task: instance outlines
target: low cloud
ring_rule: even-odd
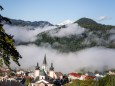
[[[6,32],[7,33],[13,35],[15,40],[21,42],[31,42],[35,40],[37,35],[42,32],[53,29],[56,27],[54,26],[49,26],[42,28],[36,27],[38,28],[28,26],[20,27],[21,26],[16,26],[4,25],[3,29],[4,28]]]
[[[98,70],[102,71],[106,65],[106,67],[110,68],[108,69],[115,68],[115,63],[114,65],[115,57],[115,49],[111,49],[100,47],[96,47],[84,49],[80,51],[67,53],[63,53],[56,51],[58,50],[53,49],[48,45],[45,47],[37,46],[33,44],[34,45],[23,45],[17,46],[17,49],[22,56],[24,58],[20,59],[21,68],[26,68],[33,67],[33,68],[35,67],[37,62],[39,62],[41,68],[43,60],[45,54],[47,55],[48,67],[49,67],[52,61],[54,64],[55,71],[59,71],[65,73],[71,72],[74,71],[78,71],[82,68],[90,68],[91,71]],[[27,29],[31,27],[23,27],[13,26],[5,25],[4,28],[7,33],[10,34],[14,35],[14,39],[19,41],[26,42],[33,41],[36,39],[36,35],[40,33],[41,32],[49,30],[56,28],[54,27],[36,28],[31,29],[33,30]],[[52,32],[48,33],[52,36],[64,37],[65,36],[69,37],[71,35],[78,35],[82,34],[85,30],[86,29],[79,26],[76,24],[72,24],[70,25],[66,25],[66,28],[62,28],[58,31],[56,31],[52,30],[55,32],[50,31]],[[14,62],[12,65],[13,66],[18,67],[14,65]],[[115,37],[111,37],[112,40]],[[110,33],[112,32],[114,31],[110,31]]]
[[[106,20],[110,18],[107,16],[101,16],[96,20],[101,21]]]
[[[97,47],[89,48],[76,52],[65,53],[61,53],[56,50],[53,49],[49,47],[47,48],[43,47],[39,47],[35,45],[27,45],[29,46],[19,45],[21,46],[17,46],[17,49],[22,56],[24,58],[20,59],[21,67],[21,68],[25,68],[32,67],[36,66],[36,63],[39,62],[41,68],[43,60],[45,53],[47,57],[48,69],[51,63],[52,62],[53,62],[55,70],[55,71],[59,71],[65,73],[71,72],[74,71],[78,71],[83,68],[90,68],[89,72],[90,71],[98,70],[103,71],[103,70],[106,65],[109,69],[114,68],[115,68],[115,63],[114,65],[115,57],[114,59],[115,55],[115,49],[110,49],[101,47]]]
[[[109,37],[109,41],[115,41],[115,29],[114,28],[110,30],[109,33],[110,34],[111,34]]]
[[[38,38],[36,37],[39,33],[50,30],[49,33],[52,37],[56,36],[57,37],[66,37],[64,36],[69,37],[72,35],[78,35],[82,34],[85,30],[86,29],[81,27],[77,24],[68,24],[70,25],[65,25],[65,28],[63,27],[57,31],[55,28],[58,28],[55,26],[49,26],[42,28],[38,28],[40,27],[36,28],[27,26],[23,27],[16,26],[4,25],[4,30],[5,28],[6,33],[13,35],[14,35],[14,39],[19,42],[31,42],[36,40]],[[52,30],[50,29],[55,29],[53,30]]]
[[[64,36],[68,37],[72,35],[78,35],[82,34],[85,30],[86,29],[81,27],[77,24],[68,24],[70,25],[65,25],[65,27],[60,29],[57,31],[55,29],[54,33],[52,30],[50,33],[51,36],[62,37],[66,37]]]

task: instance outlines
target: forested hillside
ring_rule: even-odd
[[[67,34],[63,36],[58,36],[61,35],[57,33],[59,33],[64,29],[68,28],[68,26],[71,32],[72,28],[73,27],[69,27],[72,25],[64,25],[59,27],[52,30],[47,31],[39,34],[37,36],[37,40],[35,42],[36,45],[41,46],[39,45],[46,46],[50,45],[52,48],[57,49],[64,52],[75,51],[85,48],[93,47],[98,46],[100,46],[110,48],[115,48],[115,31],[114,26],[110,25],[106,25],[100,24],[91,19],[87,18],[82,18],[77,21],[73,23],[79,25],[75,27],[74,28],[78,29],[76,28],[83,29],[84,27],[84,31],[79,34],[72,34],[72,33],[68,35],[69,34]],[[80,30],[76,30],[76,32],[78,31]],[[64,31],[63,32],[64,34]]]

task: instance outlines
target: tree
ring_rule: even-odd
[[[20,65],[18,61],[21,57],[22,58],[18,51],[16,49],[14,45],[14,43],[13,36],[9,35],[6,33],[5,34],[5,30],[3,28],[4,22],[11,23],[9,19],[5,17],[1,16],[1,13],[0,16],[0,66],[3,66],[4,63],[9,69],[10,67],[10,59],[12,59],[19,67]],[[0,8],[1,12],[3,9],[3,8],[1,5]]]
[[[26,79],[25,84],[25,86],[30,86],[28,85],[32,82],[31,81],[30,79]]]

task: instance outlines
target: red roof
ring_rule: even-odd
[[[76,73],[69,73],[69,75],[76,77],[81,77],[81,75]]]
[[[32,77],[30,76],[22,76],[27,79],[32,79]]]

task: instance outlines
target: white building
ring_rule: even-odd
[[[37,64],[36,69],[35,67],[34,77],[34,81],[30,84],[33,86],[53,86],[53,80],[57,79],[57,76],[55,72],[54,71],[53,63],[51,63],[51,68],[50,66],[49,71],[47,67],[46,54],[44,57],[43,64],[41,68],[41,70],[38,63]]]

